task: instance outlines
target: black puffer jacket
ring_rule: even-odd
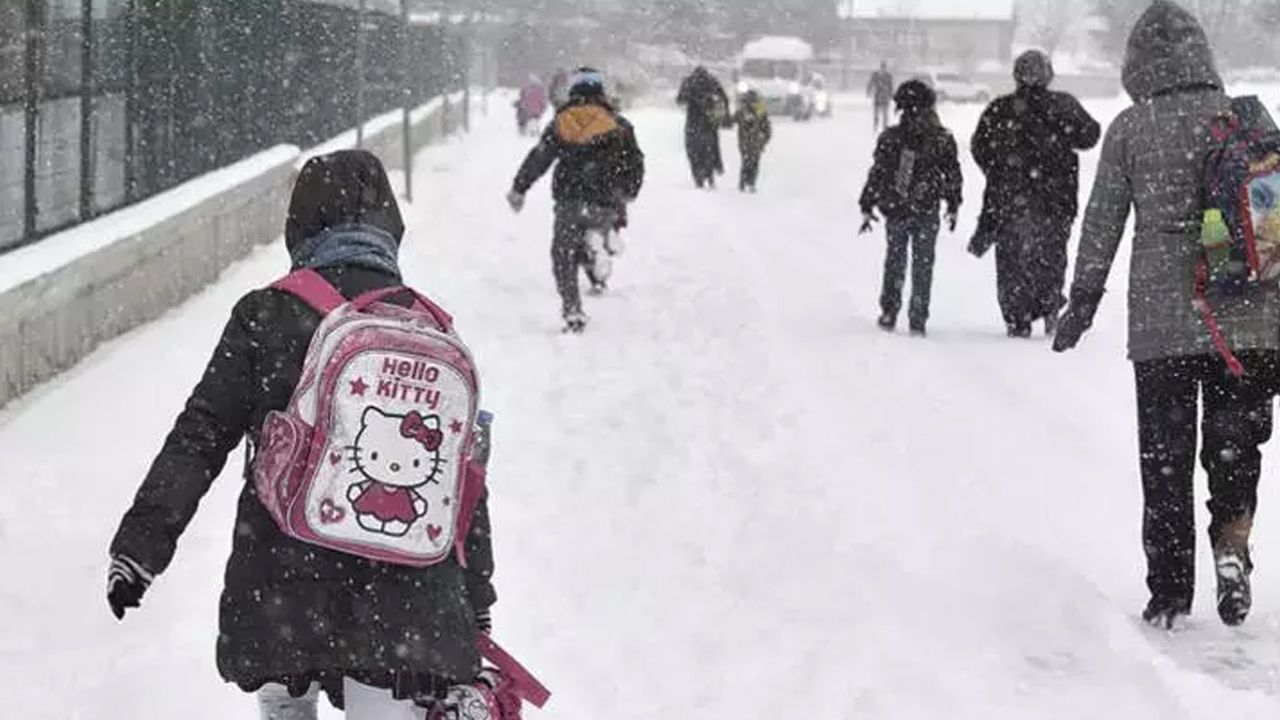
[[[494,603],[487,503],[478,508],[467,544],[468,570],[451,560],[431,568],[417,569],[378,563],[297,542],[282,534],[247,481],[242,489],[221,602],[217,656],[221,676],[251,692],[267,682],[283,683],[299,694],[312,682],[321,682],[339,706],[342,676],[397,690],[401,697],[435,693],[446,684],[472,678],[478,669],[475,613]],[[171,563],[179,538],[230,454],[246,436],[253,444],[267,412],[285,408],[295,388],[309,341],[321,318],[294,296],[270,289],[251,292],[238,302],[208,365],[142,485],[111,546],[112,553],[126,554],[159,574]],[[311,234],[336,225],[371,224],[399,238],[404,229],[381,167],[370,154],[346,153],[315,160],[303,171],[294,194],[286,235],[291,248]],[[320,273],[349,298],[369,290],[399,284],[399,277],[359,267],[321,268]]]
[[[1078,210],[1078,152],[1094,147],[1100,139],[1101,127],[1072,95],[1043,88],[1023,85],[1013,94],[996,99],[984,112],[971,142],[972,155],[987,178],[983,215],[980,221],[980,230],[989,244],[1005,225],[1029,212],[1068,222],[1074,220]]]
[[[581,98],[576,98],[559,110],[538,144],[531,150],[518,172],[513,185],[515,191],[523,195],[558,161],[553,180],[553,196],[557,203],[578,203],[613,208],[636,199],[642,187],[645,173],[644,155],[637,143],[633,127],[602,98]]]
[[[956,142],[952,134],[940,124],[931,110],[919,114],[904,113],[903,122],[884,131],[878,140],[872,168],[860,199],[860,205],[864,214],[878,208],[888,219],[939,213],[940,204],[945,202],[949,211],[956,211],[961,206],[963,183]]]

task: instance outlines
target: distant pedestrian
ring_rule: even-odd
[[[734,122],[737,127],[739,148],[741,157],[740,190],[744,192],[756,192],[762,155],[772,136],[772,129],[765,102],[755,90],[749,90],[740,97],[739,107],[734,116]]]
[[[1049,57],[1032,49],[1018,58],[1015,65],[1016,92],[993,101],[983,114],[971,143],[973,157],[987,177],[983,212],[970,251],[980,257],[994,244],[996,251],[998,300],[1009,337],[1030,337],[1034,320],[1044,320],[1046,335],[1053,335],[1065,298],[1063,294],[1067,264],[1068,245],[1078,208],[1079,152],[1096,146],[1102,128],[1071,94],[1049,90],[1054,74]]]
[[[527,155],[514,180],[507,198],[514,212],[522,211],[527,191],[555,165],[552,191],[555,202],[555,219],[551,253],[553,273],[560,298],[566,333],[582,333],[589,320],[583,309],[579,280],[580,269],[585,268],[594,292],[603,292],[611,264],[605,240],[626,223],[626,205],[636,199],[642,187],[645,171],[644,156],[637,143],[632,125],[614,109],[606,94],[604,77],[592,68],[581,68],[570,81],[570,98],[543,133],[538,144]]]
[[[878,208],[885,218],[888,245],[885,260],[879,326],[888,333],[895,329],[902,302],[909,251],[911,256],[912,289],[909,313],[910,330],[913,335],[924,337],[929,314],[940,206],[944,201],[949,229],[954,232],[962,197],[962,179],[956,140],[941,124],[936,113],[936,94],[921,81],[913,80],[902,84],[895,94],[895,102],[901,114],[901,123],[884,131],[877,144],[874,162],[860,200],[864,220],[861,232],[868,232],[878,219],[875,212]]]
[[[534,133],[538,132],[538,125],[549,104],[549,100],[547,90],[538,77],[531,74],[522,86],[516,104],[518,129],[521,135],[529,135],[531,125]]]
[[[682,82],[676,102],[686,108],[685,140],[686,150],[695,184],[700,188],[714,189],[716,176],[724,173],[719,133],[729,120],[729,104],[728,97],[721,83],[704,67],[699,66]]]
[[[871,75],[867,88],[867,96],[873,99],[873,132],[877,135],[890,124],[890,104],[893,98],[895,85],[893,76],[889,71],[887,62],[882,61],[879,69]]]

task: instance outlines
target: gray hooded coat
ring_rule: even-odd
[[[1093,189],[1084,220],[1071,297],[1100,296],[1104,287],[1133,205],[1136,215],[1129,285],[1129,358],[1136,361],[1215,353],[1208,329],[1193,305],[1194,274],[1199,260],[1202,165],[1211,140],[1206,127],[1214,116],[1231,108],[1204,32],[1194,17],[1172,2],[1157,0],[1141,17],[1129,38],[1122,80],[1134,103],[1113,122],[1106,135]],[[1280,305],[1275,294],[1256,293],[1215,304],[1215,313],[1230,346],[1237,350],[1280,349]]]

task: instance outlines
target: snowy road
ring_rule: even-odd
[[[549,266],[550,202],[545,181],[519,218],[508,213],[501,197],[528,143],[510,131],[504,102],[471,138],[420,155],[405,255],[408,276],[454,311],[486,374],[487,405],[497,412],[493,476],[498,580],[497,632],[557,693],[547,718],[1085,718],[1260,718],[1280,709],[1280,495],[1273,452],[1262,489],[1255,613],[1242,631],[1222,629],[1213,614],[1211,577],[1203,561],[1195,624],[1174,638],[1140,629],[1134,618],[1145,599],[1138,531],[1141,514],[1130,368],[1123,358],[1123,268],[1118,268],[1096,329],[1078,352],[1054,357],[1042,341],[1007,342],[995,307],[993,262],[964,254],[981,195],[977,170],[966,163],[966,205],[959,233],[941,237],[931,335],[925,342],[874,330],[883,241],[858,236],[855,199],[871,153],[869,111],[850,105],[828,122],[778,125],[757,196],[695,191],[683,165],[680,116],[668,109],[633,113],[651,171],[610,296],[589,305],[594,324],[583,338],[561,336]],[[0,449],[9,477],[0,515],[0,716],[66,720],[253,717],[252,700],[220,682],[213,667],[217,596],[231,529],[240,462],[235,456],[184,538],[174,565],[125,624],[111,619],[102,594],[106,543],[240,294],[284,271],[283,248],[270,248],[231,269],[218,285],[159,321],[103,348],[69,375],[0,414]],[[951,108],[945,118],[965,148],[979,109]],[[1108,121],[1120,105],[1094,107]],[[731,174],[737,153],[726,135]]]

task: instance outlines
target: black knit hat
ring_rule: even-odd
[[[894,101],[898,110],[902,112],[918,112],[933,109],[936,105],[936,92],[923,81],[917,79],[913,79],[904,82],[900,85],[894,95]]]
[[[1016,59],[1014,67],[1014,79],[1020,87],[1047,88],[1051,83],[1055,75],[1051,60],[1044,52],[1032,49],[1025,52]]]

